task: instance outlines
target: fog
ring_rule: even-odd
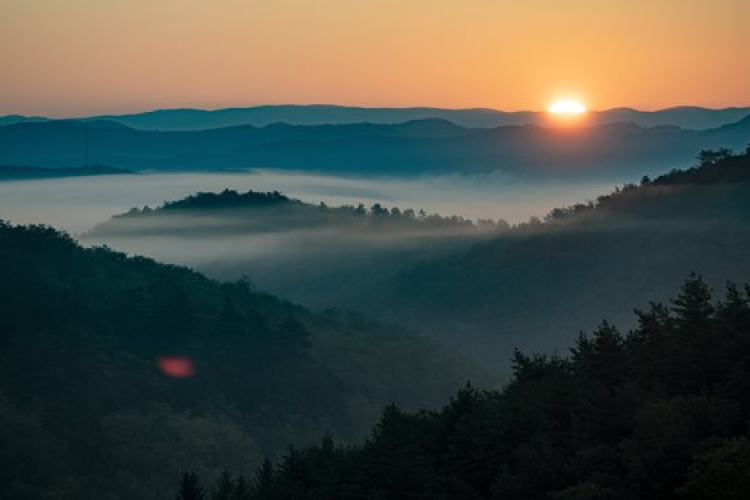
[[[552,208],[590,199],[611,190],[612,184],[594,183],[531,182],[499,174],[464,176],[453,175],[404,179],[341,177],[283,173],[277,171],[264,170],[249,172],[223,173],[189,173],[88,177],[6,182],[0,184],[0,218],[15,223],[44,223],[79,235],[115,214],[124,212],[133,207],[158,206],[165,201],[179,199],[199,191],[221,191],[225,189],[267,191],[278,190],[291,197],[312,203],[324,202],[332,206],[363,203],[368,206],[380,202],[386,207],[413,208],[443,215],[458,215],[472,219],[485,218],[504,219],[511,223],[524,221],[534,215],[542,216]]]
[[[253,218],[213,212],[196,217],[171,215],[159,217],[116,218],[106,231],[90,233],[93,228],[134,207],[156,207],[201,191],[219,192],[228,188],[240,191],[280,191],[290,197],[314,204],[322,201],[331,206],[381,203],[384,207],[412,208],[446,216],[457,215],[470,219],[503,219],[511,223],[525,222],[532,216],[544,216],[550,209],[592,199],[611,190],[613,186],[593,183],[530,182],[502,175],[448,176],[401,179],[374,179],[281,173],[274,171],[155,174],[69,178],[0,183],[0,218],[15,223],[44,223],[70,232],[86,245],[104,244],[132,255],[143,255],[167,263],[185,265],[221,280],[235,280],[245,275],[259,289],[313,308],[341,307],[382,313],[391,306],[381,306],[383,292],[406,270],[419,263],[462,251],[494,234],[477,228],[382,227],[359,230],[341,218],[332,226],[313,227],[269,213],[267,218],[263,209],[254,209]]]

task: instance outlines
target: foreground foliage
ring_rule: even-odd
[[[728,284],[724,301],[712,304],[710,290],[700,277],[693,275],[684,283],[678,297],[668,305],[653,303],[647,311],[637,311],[638,327],[625,335],[606,322],[590,335],[581,334],[568,357],[514,354],[514,379],[501,391],[483,392],[467,386],[440,411],[407,412],[394,405],[387,407],[366,443],[358,448],[336,446],[328,435],[317,445],[291,449],[276,465],[266,462],[256,473],[249,490],[223,497],[218,482],[211,499],[440,499],[567,500],[600,499],[745,499],[750,491],[750,437],[748,430],[750,407],[750,291]],[[246,489],[246,478],[239,477],[234,484]]]
[[[435,404],[461,384],[471,366],[427,340],[351,313],[331,312],[316,314],[252,289],[246,281],[220,284],[192,271],[110,251],[105,248],[84,249],[67,236],[44,226],[16,227],[0,222],[0,499],[162,499],[172,493],[172,479],[186,465],[206,478],[219,476],[223,466],[250,468],[260,464],[261,457],[278,453],[288,441],[308,441],[333,428],[352,441],[361,439],[384,405],[395,400],[408,405]]]

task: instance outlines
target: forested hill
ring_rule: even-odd
[[[287,442],[304,442],[328,430],[357,441],[385,404],[397,401],[411,406],[435,403],[478,373],[456,354],[446,352],[432,342],[396,328],[384,326],[354,314],[330,312],[319,315],[253,290],[245,281],[218,283],[185,268],[163,265],[141,257],[130,258],[105,248],[84,249],[66,235],[41,226],[23,227],[0,223],[0,458],[0,498],[19,500],[46,498],[107,499],[163,499],[171,496],[172,477],[187,465],[207,476],[218,475],[222,466],[249,467],[262,456],[276,454]]]
[[[365,445],[353,448],[338,447],[328,435],[317,445],[292,448],[275,466],[269,461],[253,475],[235,478],[229,472],[213,486],[214,499],[263,500],[363,499],[462,500],[736,500],[746,499],[750,488],[750,434],[747,427],[750,410],[750,289],[728,286],[723,302],[713,303],[708,286],[697,276],[689,278],[671,304],[656,304],[637,314],[637,327],[628,334],[605,322],[590,335],[580,335],[568,356],[527,355],[517,352],[513,358],[514,378],[502,391],[483,392],[467,386],[440,411],[407,412],[394,405],[386,409]],[[205,490],[196,475],[184,475],[177,498],[188,500]]]
[[[553,211],[545,220],[537,219],[452,255],[427,260],[403,272],[399,276],[368,291],[342,298],[343,304],[386,318],[392,318],[472,348],[494,366],[515,346],[539,351],[564,347],[578,328],[595,325],[603,316],[628,326],[633,320],[625,313],[648,296],[663,300],[688,272],[699,269],[714,287],[731,277],[750,281],[750,153],[735,154],[722,151],[706,151],[696,167],[626,186],[591,202]]]
[[[103,224],[86,241],[105,242],[124,250],[190,264],[219,277],[247,275],[265,289],[315,307],[346,307],[434,335],[469,350],[495,368],[506,366],[507,354],[515,347],[536,350],[562,349],[581,326],[594,325],[604,317],[628,326],[633,319],[626,313],[646,296],[665,299],[684,276],[697,268],[714,287],[731,277],[750,280],[750,158],[747,151],[739,154],[719,150],[702,152],[695,166],[625,186],[595,200],[552,211],[549,215],[511,229],[493,222],[490,231],[480,231],[460,219],[436,218],[439,236],[462,234],[462,238],[405,238],[413,233],[430,234],[434,224],[418,213],[349,207],[337,208],[303,204],[276,194],[229,192],[192,197],[160,209],[138,210]],[[275,232],[271,241],[253,238],[260,231]],[[375,241],[366,235],[394,236]],[[248,210],[218,208],[251,205]],[[248,239],[232,237],[249,233]],[[282,231],[299,227],[305,231]]]
[[[685,169],[675,169],[652,180],[646,176],[641,179],[640,185],[627,184],[610,194],[599,196],[596,201],[553,210],[544,220],[551,226],[559,222],[590,223],[590,217],[601,218],[634,215],[661,218],[680,217],[704,219],[712,215],[727,221],[737,218],[747,219],[750,204],[732,205],[723,206],[720,191],[734,186],[745,190],[750,179],[750,145],[743,153],[737,154],[728,149],[710,150],[702,150],[697,157],[698,165]],[[707,208],[722,206],[722,211],[714,213],[705,211]],[[690,203],[695,196],[703,198],[696,206]]]
[[[85,237],[95,239],[99,238],[156,235],[181,235],[187,237],[202,238],[209,234],[236,235],[297,230],[331,230],[381,234],[393,232],[426,233],[438,231],[472,234],[505,228],[508,224],[501,221],[482,220],[477,223],[459,216],[445,217],[411,209],[401,210],[397,208],[388,209],[377,203],[368,209],[364,205],[331,207],[323,203],[316,205],[289,198],[278,192],[262,192],[250,191],[243,193],[227,189],[219,193],[201,192],[180,200],[166,202],[158,208],[134,208],[95,227]]]

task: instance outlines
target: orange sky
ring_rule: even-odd
[[[750,0],[197,0],[0,0],[0,114],[16,113],[63,116],[137,111],[161,107],[219,107],[282,103],[328,103],[369,106],[491,107],[508,110],[545,109],[553,99],[565,97],[580,98],[591,110],[623,106],[651,109],[687,104],[715,107],[750,105]]]

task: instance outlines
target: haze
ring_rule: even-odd
[[[461,215],[468,218],[502,218],[510,222],[522,222],[535,215],[541,216],[553,208],[588,199],[610,189],[612,185],[600,183],[569,184],[552,182],[525,182],[499,173],[473,176],[442,176],[410,179],[371,179],[283,173],[272,171],[261,171],[257,173],[215,174],[188,173],[182,174],[151,174],[132,176],[85,177],[0,183],[0,218],[16,223],[45,223],[76,234],[84,232],[115,214],[124,212],[133,207],[159,206],[166,200],[176,200],[199,191],[220,191],[227,189],[268,191],[277,190],[311,203],[325,202],[334,205],[363,203],[368,206],[378,202],[388,207],[421,209],[446,215]]]

